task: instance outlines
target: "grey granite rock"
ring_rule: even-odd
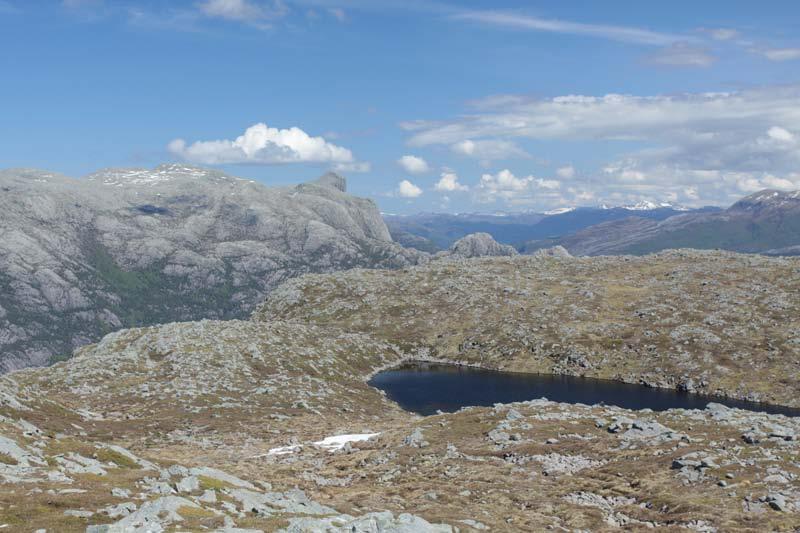
[[[107,169],[78,180],[45,171],[18,169],[0,171],[0,287],[0,372],[22,367],[46,364],[54,359],[69,356],[75,348],[98,340],[104,334],[124,327],[207,318],[241,318],[247,316],[269,291],[284,280],[304,273],[323,272],[355,267],[403,267],[427,260],[426,253],[406,249],[393,241],[373,201],[347,195],[345,178],[330,173],[315,181],[293,187],[270,188],[253,181],[202,168],[172,164],[150,169]]]
[[[460,239],[453,244],[450,249],[450,253],[454,256],[466,258],[490,256],[511,256],[519,254],[513,246],[498,243],[489,233],[475,233],[466,236]]]

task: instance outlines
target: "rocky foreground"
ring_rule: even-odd
[[[607,406],[578,406],[539,400],[423,417],[406,413],[365,382],[377,371],[410,359],[426,357],[512,370],[578,373],[709,391],[797,406],[799,260],[678,251],[642,258],[579,259],[555,256],[441,260],[399,272],[360,271],[300,278],[279,288],[251,320],[180,323],[116,332],[54,367],[13,372],[0,379],[0,525],[11,531],[383,531],[600,531],[656,527],[677,531],[793,531],[800,526],[800,419],[736,410],[713,404],[703,411],[633,411]]]

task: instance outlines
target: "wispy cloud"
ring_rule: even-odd
[[[290,12],[283,0],[274,0],[269,4],[248,0],[205,0],[197,5],[204,16],[238,22],[262,28],[270,28],[273,21],[284,17]]]
[[[661,49],[647,58],[647,61],[652,64],[676,67],[709,67],[717,60],[705,47],[697,46],[684,42],[678,42]]]
[[[450,15],[453,19],[472,21],[483,24],[515,29],[595,37],[610,40],[648,45],[662,45],[683,41],[695,41],[693,37],[675,34],[658,32],[635,27],[584,23],[563,20],[542,18],[513,12],[499,11],[466,11]]]
[[[799,85],[763,88],[733,93],[707,93],[676,95],[637,96],[613,94],[602,96],[569,95],[547,99],[496,96],[474,106],[476,112],[447,121],[406,123],[404,127],[413,134],[408,143],[413,146],[441,145],[450,146],[469,140],[508,141],[526,139],[583,142],[599,141],[610,152],[597,186],[597,196],[616,190],[689,203],[714,203],[732,198],[757,186],[800,188],[800,91]],[[649,146],[631,153],[616,151],[608,141],[633,141]],[[506,176],[502,180],[512,189],[521,183]],[[573,174],[573,179],[585,179],[579,174]],[[558,176],[566,179],[568,173],[562,172]],[[492,193],[491,182],[484,187]]]
[[[800,59],[800,48],[775,48],[771,49],[764,49],[759,52],[770,61],[781,62]]]
[[[698,30],[706,34],[716,41],[727,41],[735,38],[739,36],[740,32],[738,30],[730,28],[701,28]]]

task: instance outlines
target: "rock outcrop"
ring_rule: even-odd
[[[37,170],[5,170],[0,175],[0,372],[29,365],[42,365],[119,328],[185,320],[246,317],[271,288],[291,277],[310,272],[324,272],[353,267],[404,267],[426,259],[426,255],[394,244],[374,202],[347,195],[345,179],[330,172],[316,181],[292,187],[273,188],[211,170],[180,165],[163,165],[154,169],[108,169],[79,180]]]
[[[517,251],[511,246],[498,243],[490,234],[481,232],[468,235],[460,239],[453,244],[450,249],[451,255],[464,258],[499,256],[512,256],[517,255]]]

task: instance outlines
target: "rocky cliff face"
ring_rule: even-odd
[[[425,254],[407,250],[393,242],[373,201],[347,195],[345,179],[332,173],[297,187],[273,188],[211,170],[180,165],[165,165],[152,169],[108,169],[79,180],[37,170],[5,170],[0,175],[0,371],[41,364],[122,327],[201,318],[233,318],[246,316],[273,286],[295,275],[354,267],[402,267],[424,260]]]

